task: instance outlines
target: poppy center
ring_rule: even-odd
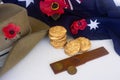
[[[78,23],[79,27],[81,24],[81,22],[79,20]]]
[[[11,35],[15,33],[15,31],[14,30],[10,30],[9,32]]]
[[[51,6],[52,11],[53,10],[57,10],[59,8],[59,4],[57,2],[53,2]]]

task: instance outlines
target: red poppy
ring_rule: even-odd
[[[64,10],[67,6],[64,1],[65,0],[43,0],[45,1],[40,1],[40,7],[41,11],[49,16],[51,16],[55,14],[56,14],[60,15],[64,13]]]
[[[71,28],[71,33],[73,34],[77,34],[78,32],[79,31],[73,28]]]
[[[15,25],[16,24],[10,23],[2,29],[3,32],[5,37],[9,39],[11,39],[15,37],[16,37],[16,36],[20,31],[20,27]]]
[[[72,33],[73,34],[77,34],[78,32],[78,30],[84,30],[86,28],[87,24],[86,20],[85,19],[81,19],[81,20],[74,21],[70,28],[70,29]]]

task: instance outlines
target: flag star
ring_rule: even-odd
[[[97,22],[97,18],[95,21],[90,20],[90,24],[87,25],[90,27],[90,30],[95,29],[95,31],[97,27],[98,28],[100,27],[97,25],[101,23]]]
[[[113,1],[117,7],[120,6],[120,0],[113,0]]]
[[[20,1],[26,1],[26,7],[27,7],[32,3],[34,3],[34,0],[17,0]]]
[[[0,3],[1,4],[3,4],[2,0]]]

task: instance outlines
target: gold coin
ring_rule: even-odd
[[[60,37],[56,37],[52,36],[50,34],[48,35],[51,40],[57,40],[62,39]]]
[[[50,40],[58,41],[62,41],[67,39],[67,35],[65,35],[61,38],[57,38],[50,35],[49,36]]]
[[[76,41],[78,40],[72,40],[70,41],[65,45],[64,50],[67,55],[72,56],[78,53],[80,49],[80,44]]]
[[[67,30],[62,26],[54,26],[50,28],[49,31],[49,35],[53,36],[57,38],[61,38],[66,35]]]
[[[53,69],[58,71],[63,69],[63,67],[62,63],[56,63],[53,65]]]
[[[89,39],[84,37],[80,37],[76,39],[76,41],[77,39],[80,44],[81,48],[80,47],[80,52],[84,52],[90,49],[91,45],[91,43]]]
[[[51,40],[50,43],[53,47],[58,48],[63,48],[66,43],[66,40],[62,41],[55,41]]]
[[[72,75],[76,74],[77,70],[76,67],[72,66],[70,66],[67,68],[67,72]]]

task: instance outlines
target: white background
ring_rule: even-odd
[[[113,45],[111,40],[98,40],[92,41],[92,45],[91,50],[95,49],[102,46],[106,48],[109,52],[109,54],[100,58],[96,59],[86,63],[87,64],[80,65],[82,66],[77,67],[77,73],[74,75],[69,75],[66,71],[58,74],[56,76],[53,72],[49,64],[65,58],[70,57],[66,55],[65,56],[64,49],[56,49],[51,46],[48,38],[45,38],[37,44],[34,48],[25,58],[9,71],[4,75],[2,76],[0,80],[120,80],[120,58],[114,50]]]

